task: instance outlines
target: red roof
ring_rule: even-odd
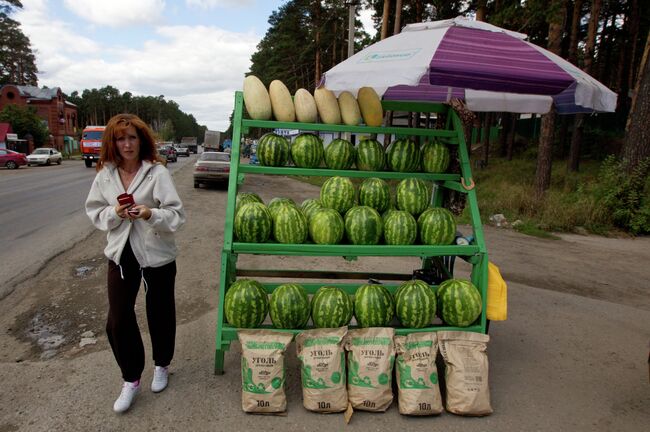
[[[12,133],[12,131],[11,124],[7,123],[0,123],[0,142],[2,142],[6,141],[6,137],[7,133]]]

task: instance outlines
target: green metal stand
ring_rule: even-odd
[[[224,311],[224,300],[226,291],[238,276],[259,277],[265,276],[282,277],[289,281],[297,279],[364,279],[373,278],[393,280],[410,279],[410,275],[352,272],[333,272],[294,270],[257,270],[237,268],[237,255],[242,254],[258,254],[292,256],[339,256],[347,258],[361,256],[408,256],[424,258],[435,256],[462,256],[472,265],[471,280],[481,291],[483,302],[483,313],[474,325],[464,328],[434,326],[421,329],[395,328],[396,334],[444,330],[459,330],[486,333],[487,269],[488,260],[462,124],[455,112],[445,105],[428,103],[387,101],[382,102],[385,110],[409,112],[427,112],[447,116],[447,129],[437,129],[396,127],[374,127],[266,121],[243,119],[243,94],[236,91],[231,156],[231,164],[221,265],[218,312],[216,332],[215,374],[224,374],[224,352],[229,349],[232,341],[237,340],[237,330],[225,322]],[[237,191],[244,173],[251,173],[271,175],[338,176],[363,178],[376,177],[387,179],[399,179],[415,177],[432,182],[438,189],[447,188],[466,194],[470,213],[474,239],[471,245],[428,246],[424,245],[396,246],[383,245],[377,246],[258,243],[245,243],[235,242],[233,236],[233,224]],[[402,173],[385,171],[380,172],[351,170],[309,169],[290,167],[268,167],[240,164],[240,135],[252,127],[271,129],[295,129],[303,131],[315,131],[346,132],[368,134],[391,134],[395,136],[418,136],[439,139],[451,146],[458,146],[461,174]],[[360,283],[328,283],[327,285],[337,286],[353,295]],[[315,293],[324,283],[301,283],[310,295]],[[269,294],[281,283],[264,283],[265,288]],[[385,284],[392,293],[396,290],[398,284]],[[274,329],[296,334],[303,330]],[[433,202],[440,206],[440,197],[437,193]]]

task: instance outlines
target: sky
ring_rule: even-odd
[[[287,1],[273,0],[22,0],[23,8],[13,15],[31,41],[38,69],[39,86],[60,87],[65,94],[110,85],[124,93],[128,91],[135,95],[164,96],[166,100],[173,100],[179,104],[181,110],[194,116],[200,125],[205,125],[211,130],[227,130],[236,90],[241,90],[245,73],[249,71],[251,57],[268,28],[268,16]],[[360,18],[367,30],[371,27],[370,12],[363,11]]]

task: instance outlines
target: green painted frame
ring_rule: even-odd
[[[231,341],[237,340],[237,329],[225,323],[224,312],[225,292],[236,278],[238,254],[260,254],[288,256],[341,256],[349,259],[359,256],[403,256],[424,257],[453,255],[464,257],[472,266],[471,278],[482,294],[483,311],[477,323],[465,328],[442,326],[433,326],[421,329],[395,327],[396,334],[444,330],[459,330],[486,333],[487,273],[488,260],[475,189],[466,185],[473,185],[469,159],[462,124],[457,114],[446,105],[420,102],[382,101],[385,110],[416,112],[447,113],[447,129],[432,129],[397,127],[374,127],[267,121],[243,119],[243,93],[238,91],[235,95],[230,173],[219,286],[219,299],[217,311],[216,342],[214,370],[215,374],[224,374],[224,352],[229,350]],[[274,175],[372,177],[395,179],[415,177],[430,181],[439,188],[446,188],[466,193],[474,239],[471,245],[427,246],[423,245],[403,246],[373,246],[255,243],[234,242],[233,227],[235,204],[238,187],[246,173]],[[278,128],[317,131],[388,134],[399,136],[415,136],[438,137],[448,144],[458,146],[461,174],[443,174],[382,172],[349,170],[307,169],[292,167],[268,167],[240,164],[240,140],[243,132],[252,127],[274,129]],[[338,286],[353,295],[360,284],[327,282],[327,285]],[[313,272],[313,276],[303,270],[295,270],[296,278],[306,278],[322,276],[322,272]],[[323,283],[302,283],[309,294],[314,293]],[[265,288],[269,293],[281,283],[264,283]],[[372,277],[372,273],[358,273],[355,278]],[[440,194],[434,194],[434,203],[440,206]],[[275,329],[296,334],[303,330]],[[387,288],[393,293],[397,284],[386,284]],[[259,275],[265,271],[256,271]],[[336,278],[336,272],[330,272]],[[264,324],[261,328],[270,328]]]

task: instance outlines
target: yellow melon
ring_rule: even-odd
[[[297,90],[294,96],[294,103],[296,118],[298,122],[305,123],[316,123],[317,119],[317,108],[315,100],[311,93],[305,89],[302,88]]]
[[[367,126],[381,126],[383,119],[383,111],[380,98],[379,97],[374,89],[370,87],[363,87],[359,89],[357,97],[360,110],[364,121]]]
[[[269,90],[269,94],[272,107],[273,115],[277,121],[288,122],[295,122],[295,110],[291,95],[286,85],[279,80],[275,80],[270,83]]]
[[[336,97],[333,92],[323,87],[315,89],[314,96],[319,116],[324,124],[341,124],[341,115]]]
[[[270,96],[266,88],[260,79],[253,75],[250,75],[245,78],[243,86],[243,96],[246,109],[251,118],[255,120],[267,120],[271,119],[272,111]]]
[[[347,125],[356,125],[360,124],[362,120],[360,111],[359,106],[356,99],[351,93],[347,91],[343,91],[338,98],[338,103],[343,123]]]

